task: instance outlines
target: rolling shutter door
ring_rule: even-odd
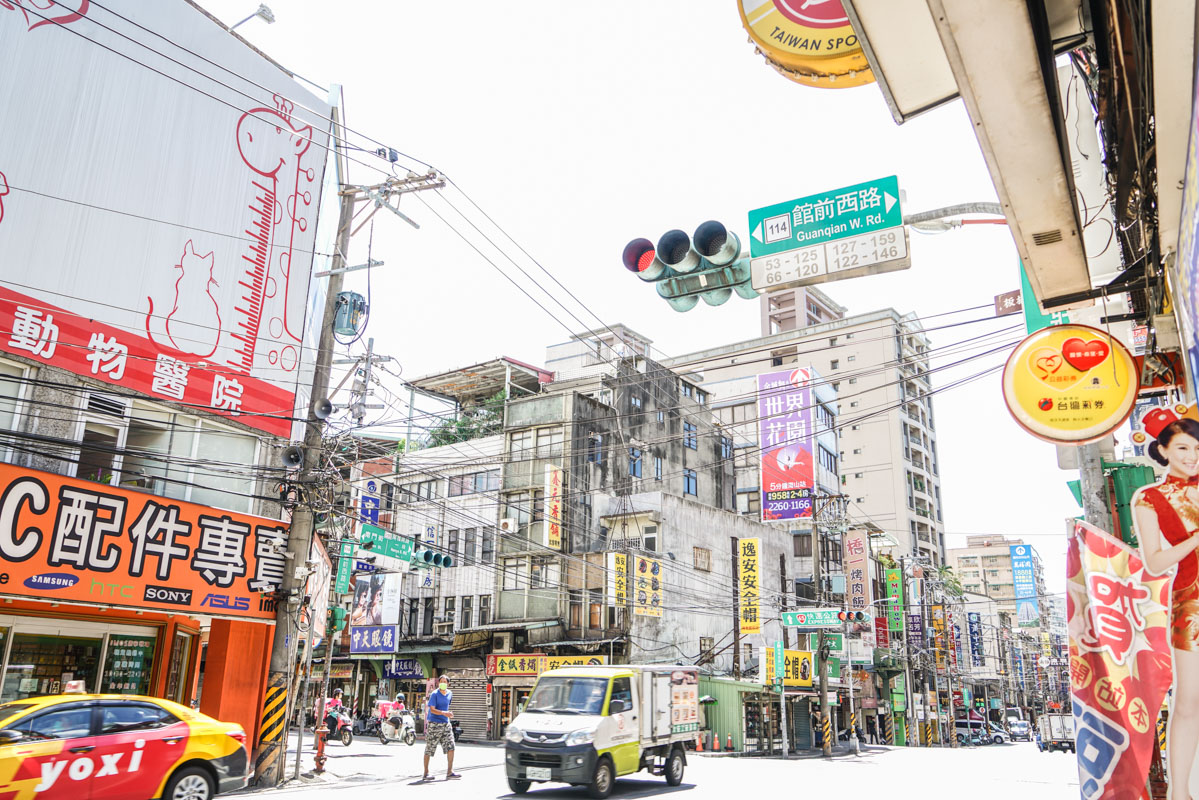
[[[452,710],[463,731],[463,739],[482,741],[487,740],[487,722],[490,703],[490,697],[486,692],[487,679],[455,678],[452,685],[453,695]]]

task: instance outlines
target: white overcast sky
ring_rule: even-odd
[[[670,356],[759,335],[758,303],[734,297],[722,306],[677,313],[619,264],[625,242],[718,218],[746,240],[749,209],[896,173],[910,212],[996,197],[962,104],[954,102],[897,128],[876,85],[835,91],[802,87],[779,76],[755,52],[740,24],[736,0],[608,0],[602,3],[541,1],[375,2],[320,3],[303,0],[269,0],[277,22],[250,21],[237,31],[280,63],[322,85],[343,85],[348,126],[440,168],[606,323],[625,322]],[[541,365],[546,344],[566,339],[566,330],[522,295],[421,203],[406,199],[400,207],[423,226],[418,231],[381,212],[374,229],[373,256],[387,262],[374,278],[372,334],[377,350],[395,357],[409,378],[505,355]],[[1058,470],[1053,448],[1018,429],[1003,406],[997,374],[936,397],[941,475],[949,546],[963,544],[966,532],[1024,536],[1045,559],[1050,592],[1064,589],[1064,518],[1080,513],[1065,484],[1077,475]],[[1006,226],[978,225],[938,236],[913,235],[911,270],[822,286],[853,314],[888,307],[928,315],[990,303],[996,294],[1018,288],[1017,255]],[[253,11],[258,0],[200,0],[206,9],[229,25]],[[1014,323],[1016,319],[932,332],[934,348]],[[530,282],[458,218],[455,224],[529,290]],[[935,377],[934,387],[1003,361],[993,356]],[[351,262],[366,260],[366,229],[352,242]],[[506,248],[540,283],[552,284],[510,245]],[[354,182],[377,182],[379,173],[353,165]],[[977,312],[929,321],[930,326],[984,315]],[[429,205],[452,217],[449,205],[430,196]],[[558,307],[548,307],[574,330],[580,327]],[[465,210],[463,196],[451,190],[445,198]],[[365,291],[360,272],[346,286]],[[595,321],[570,304],[589,326]]]

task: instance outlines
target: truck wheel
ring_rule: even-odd
[[[612,792],[614,781],[614,770],[611,761],[604,757],[597,761],[591,782],[588,787],[589,796],[601,800],[608,797]]]
[[[667,761],[665,772],[667,784],[671,786],[677,786],[681,784],[683,777],[685,765],[683,754],[677,747],[671,753]]]
[[[528,792],[532,781],[513,778],[509,777],[507,780],[511,791],[515,794],[522,795]]]

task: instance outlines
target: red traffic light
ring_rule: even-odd
[[[844,611],[840,611],[837,616],[839,621],[847,621],[851,618],[849,612]]]
[[[641,273],[646,271],[652,264],[656,256],[654,245],[647,239],[639,238],[629,242],[625,247],[622,256],[622,260],[625,268],[634,273]]]

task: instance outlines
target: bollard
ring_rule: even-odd
[[[727,743],[726,750],[731,751],[734,749],[731,734],[728,734],[727,739]]]

